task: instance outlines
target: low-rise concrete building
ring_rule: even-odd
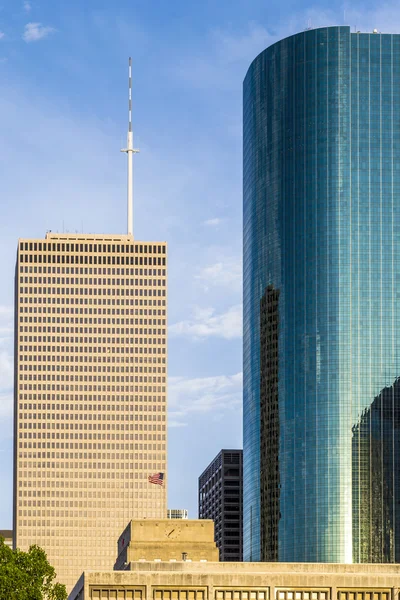
[[[219,554],[218,549],[214,541],[214,523],[210,520],[182,520],[174,522],[169,519],[146,519],[130,521],[118,540],[118,556],[114,568],[116,570],[132,570],[131,565],[138,561],[178,561],[183,560],[190,561],[218,561]]]
[[[179,523],[167,519],[130,521],[118,541],[118,557],[113,571],[85,571],[80,578],[69,596],[69,600],[399,600],[400,580],[400,564],[386,564],[278,563],[218,562],[218,550],[214,541],[214,523],[209,520],[190,520]]]
[[[184,562],[146,562],[131,563],[129,572],[123,571],[88,571],[84,572],[70,595],[68,600],[398,600],[400,584],[400,565],[388,564],[379,564],[283,563]]]

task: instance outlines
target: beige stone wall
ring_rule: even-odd
[[[135,242],[131,236],[110,236],[59,234],[48,233],[45,239],[23,239],[19,241],[16,271],[15,390],[15,531],[17,546],[25,550],[34,543],[44,547],[61,581],[70,589],[83,569],[112,569],[117,552],[116,543],[118,536],[131,518],[163,518],[166,513],[166,488],[147,482],[148,475],[166,470],[167,292],[167,256],[165,242]]]
[[[135,570],[131,572],[86,572],[71,595],[69,600],[76,600],[78,594],[83,593],[83,600],[197,600],[398,600],[400,581],[400,566],[388,565],[335,565],[283,563],[149,563],[133,564]]]
[[[13,546],[13,532],[10,530],[0,530],[0,537],[3,537],[5,545],[9,546],[11,549]]]
[[[180,561],[184,552],[188,561],[219,561],[219,552],[214,539],[214,522],[210,520],[177,520],[165,519],[159,520],[148,519],[131,521],[118,540],[118,558],[115,565],[115,570],[124,570],[132,568],[130,563],[143,560],[150,561],[157,560],[165,561],[176,560]]]

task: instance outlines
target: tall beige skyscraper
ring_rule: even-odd
[[[79,235],[47,233],[45,239],[20,239],[18,247],[15,294],[15,437],[14,532],[16,546],[24,550],[31,544],[37,544],[45,549],[58,575],[58,580],[71,589],[83,569],[111,569],[115,561],[118,535],[132,518],[166,518],[166,485],[154,485],[147,480],[150,475],[166,472],[167,283],[167,251],[165,242],[138,242],[130,235]]]

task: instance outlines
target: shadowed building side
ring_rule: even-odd
[[[222,449],[203,472],[199,479],[198,487],[199,501],[199,519],[212,519],[215,524],[215,540],[220,553],[220,561],[242,561],[242,483],[243,479],[242,450]]]
[[[278,339],[279,323],[279,292],[271,284],[265,291],[260,304],[260,447],[260,483],[261,549],[261,557],[263,561],[278,561],[278,530],[280,513],[279,497],[280,493],[279,456],[279,403],[278,398],[279,364]]]

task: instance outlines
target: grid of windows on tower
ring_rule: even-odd
[[[166,243],[132,243],[131,236],[97,237],[47,234],[46,240],[20,240],[16,272],[16,382],[15,395],[16,421],[15,534],[18,547],[25,550],[32,542],[44,547],[61,581],[71,587],[85,568],[111,569],[115,560],[115,545],[119,534],[132,518],[166,518],[166,488],[149,484],[148,475],[166,471],[167,286],[166,277]]]

